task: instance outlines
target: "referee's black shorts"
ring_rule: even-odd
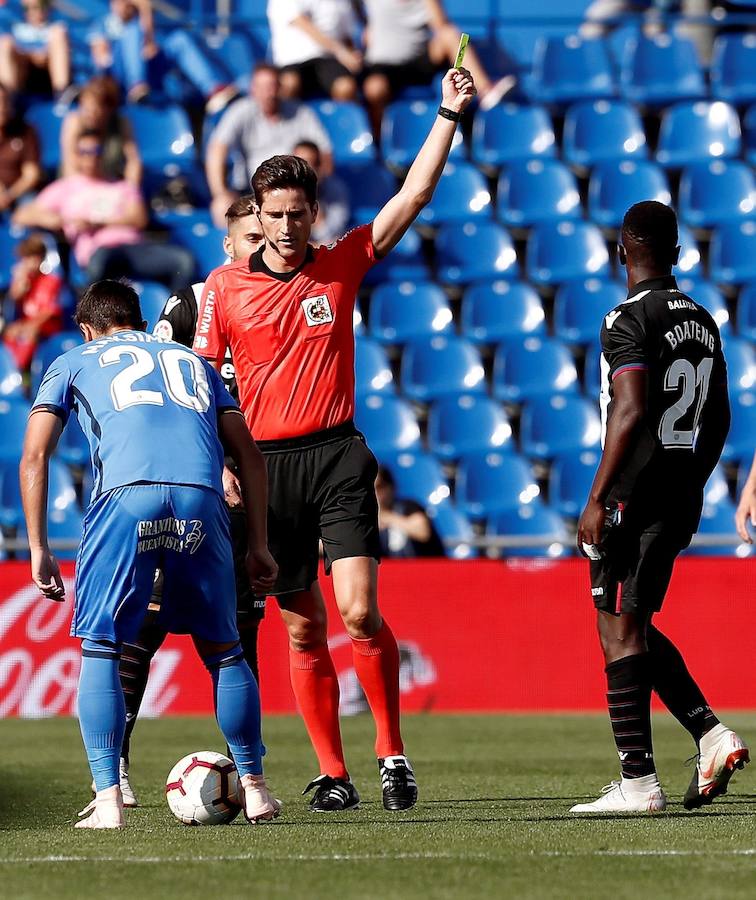
[[[257,441],[267,463],[269,507],[268,524],[268,540],[270,551],[279,565],[279,578],[271,594],[281,594],[308,590],[317,577],[319,558],[319,540],[322,540],[327,574],[334,560],[362,556],[380,559],[377,503],[374,486],[378,463],[353,423],[349,421],[333,428],[297,438],[275,441]]]

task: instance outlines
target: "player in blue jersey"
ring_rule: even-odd
[[[236,622],[234,571],[221,476],[225,448],[237,462],[249,529],[247,566],[254,589],[265,594],[274,584],[278,569],[267,548],[267,485],[264,462],[236,405],[213,368],[183,346],[144,333],[138,297],[131,287],[116,281],[100,281],[88,288],[77,305],[76,319],[87,343],[59,357],[46,372],[30,415],[20,469],[21,487],[30,545],[33,579],[45,596],[60,601],[65,597],[58,564],[48,548],[46,524],[48,462],[70,413],[75,412],[90,445],[95,484],[86,514],[76,569],[76,598],[71,633],[82,640],[82,661],[78,700],[80,726],[97,793],[92,813],[76,827],[120,828],[125,825],[119,777],[119,757],[126,718],[118,670],[120,642],[134,639],[147,609],[156,568],[165,574],[160,620],[170,632],[190,634],[212,677],[218,723],[232,751],[241,778],[245,815],[254,822],[277,817],[281,806],[268,791],[262,772],[259,693],[255,679],[243,658]]]

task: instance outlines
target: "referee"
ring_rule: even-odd
[[[235,363],[240,404],[269,468],[269,547],[279,566],[279,578],[274,590],[289,634],[291,683],[319,762],[320,772],[304,791],[315,790],[309,806],[316,811],[338,811],[357,807],[360,799],[346,769],[338,718],[339,686],[327,643],[326,611],[318,582],[318,540],[323,542],[326,570],[332,577],[337,604],[352,645],[355,669],[376,722],[376,750],[386,810],[409,810],[417,801],[417,786],[401,740],[399,708],[399,656],[396,640],[379,611],[377,599],[377,566],[380,555],[375,491],[376,461],[354,424],[354,344],[352,318],[357,290],[368,269],[396,245],[432,196],[448,156],[458,121],[477,91],[468,70],[451,69],[442,80],[442,102],[435,121],[401,188],[370,224],[356,228],[335,244],[316,248],[308,242],[318,213],[316,174],[301,158],[280,155],[262,162],[251,179],[266,245],[248,260],[214,270],[205,284],[193,349],[219,367],[229,346]]]

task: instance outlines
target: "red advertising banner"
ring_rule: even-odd
[[[603,674],[585,562],[579,561],[386,561],[380,567],[380,605],[401,646],[403,708],[408,711],[499,711],[602,710],[604,703]],[[756,560],[685,558],[678,563],[669,596],[657,623],[681,648],[691,669],[714,708],[756,709],[753,655],[756,629],[752,601]],[[68,636],[73,588],[72,566],[64,568],[69,599],[63,605],[44,600],[30,583],[26,563],[0,564],[0,716],[35,717],[74,713],[79,664],[79,643]],[[171,636],[155,658],[143,707],[144,715],[211,713],[210,681],[188,638]],[[287,637],[272,599],[260,635],[261,677],[264,711],[271,714],[296,711],[288,677]],[[353,669],[351,647],[334,606],[329,579],[323,579],[330,615],[329,639],[340,681],[342,710],[346,715],[367,708]]]

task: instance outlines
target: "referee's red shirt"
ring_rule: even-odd
[[[366,272],[376,261],[371,224],[354,229],[333,245],[309,249],[304,265],[289,274],[272,273],[262,261],[262,250],[246,260],[215,269],[206,281],[200,305],[193,349],[200,355],[213,360],[222,359],[228,346],[231,350],[239,391],[239,402],[252,435],[261,441],[291,438],[334,427],[354,417],[354,350],[353,315],[357,290]]]

